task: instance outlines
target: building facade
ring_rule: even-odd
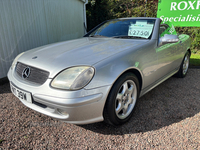
[[[86,33],[85,27],[86,25],[86,13],[85,6],[88,0],[0,0],[0,79],[6,77],[9,69],[14,59],[19,53],[29,50],[33,48],[52,43],[73,39],[81,37]]]

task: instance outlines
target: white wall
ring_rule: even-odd
[[[84,5],[83,1],[77,0],[0,0],[0,78],[6,77],[9,68],[12,62],[16,55],[24,51],[37,47],[51,43],[82,37],[84,34],[84,28],[83,24],[84,20],[83,9]]]

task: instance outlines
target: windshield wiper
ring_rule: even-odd
[[[137,36],[130,36],[124,35],[126,36],[122,35],[120,36],[114,36],[111,38],[121,38],[134,39],[148,39],[143,37]]]
[[[98,35],[91,35],[88,37],[106,37],[108,36]]]

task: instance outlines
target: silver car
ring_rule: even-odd
[[[128,121],[132,115],[138,99],[140,97],[173,75],[181,78],[185,77],[188,70],[190,55],[190,45],[191,41],[189,35],[177,35],[173,26],[167,24],[161,24],[160,18],[122,18],[113,20],[106,21],[96,27],[82,38],[48,45],[30,50],[19,55],[15,59],[8,73],[11,90],[19,99],[23,104],[32,109],[46,115],[69,123],[80,124],[86,124],[103,121],[113,125],[119,125]]]

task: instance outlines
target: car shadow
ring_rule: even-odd
[[[200,112],[200,84],[199,75],[200,71],[195,69],[189,69],[188,75],[184,79],[172,77],[167,80],[157,87],[149,92],[138,100],[137,106],[133,115],[129,121],[125,124],[121,126],[115,127],[107,124],[103,122],[86,125],[82,125],[79,127],[96,132],[101,134],[110,135],[121,135],[133,133],[146,132],[159,129],[179,122],[189,117],[193,117],[195,115]],[[189,79],[194,78],[191,80]]]
[[[9,82],[7,78],[2,78],[4,79],[0,79],[0,94],[7,93],[11,93],[10,88]]]

